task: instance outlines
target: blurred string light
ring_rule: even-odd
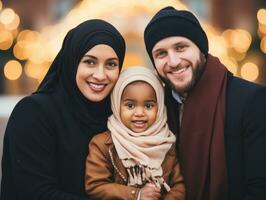
[[[11,8],[1,9],[2,5],[0,0],[0,49],[7,50],[13,45],[13,55],[21,62],[25,62],[24,71],[28,77],[41,81],[53,60],[61,47],[63,39],[68,31],[83,21],[93,18],[99,18],[107,20],[113,24],[126,36],[136,34],[138,38],[142,43],[143,33],[144,29],[153,14],[163,7],[168,6],[173,6],[179,9],[188,9],[184,4],[177,0],[166,0],[162,1],[146,0],[139,1],[103,0],[83,0],[78,3],[65,17],[56,24],[44,27],[40,32],[29,30],[23,30],[18,33],[18,29],[20,21],[19,17]],[[220,58],[229,70],[236,75],[241,76],[249,80],[256,80],[255,71],[259,74],[258,66],[257,68],[250,64],[242,66],[240,72],[238,62],[242,61],[246,58],[247,52],[252,42],[251,34],[245,30],[241,29],[231,29],[225,30],[222,34],[206,23],[202,21],[203,26],[207,33],[209,39],[210,53]],[[141,52],[127,52],[124,64],[128,66],[135,64],[145,64],[145,60]],[[257,14],[260,34],[266,34],[266,24],[265,9],[260,9]],[[261,47],[265,53],[265,38],[261,43]],[[253,78],[246,75],[253,72]],[[116,14],[119,9],[119,15]]]
[[[261,41],[260,46],[260,47],[262,51],[262,52],[266,54],[266,36],[264,36]]]
[[[3,10],[2,11],[0,17],[1,23],[5,25],[12,23],[15,19],[15,13],[12,9],[8,8],[7,8]]]
[[[212,54],[221,58],[222,57],[227,57],[228,55],[228,53],[226,47],[226,40],[218,35],[218,33],[213,32],[209,29],[211,28],[206,27],[205,30],[206,30],[209,41],[209,52]]]
[[[43,63],[37,64],[33,62],[29,61],[28,61],[25,66],[25,71],[26,75],[37,80],[39,81],[37,82],[41,82],[41,81],[44,77],[44,76],[47,72],[49,68],[50,64],[51,63]]]
[[[235,75],[237,74],[238,68],[238,64],[236,60],[237,59],[235,59],[232,57],[227,57],[229,58],[224,58],[222,59],[222,63],[227,67],[229,71],[233,73]]]
[[[14,56],[21,61],[26,61],[24,71],[27,76],[41,81],[48,69],[51,63],[61,47],[63,39],[68,31],[83,21],[93,18],[100,18],[105,19],[111,22],[125,34],[133,31],[137,31],[137,34],[142,34],[145,26],[149,19],[148,17],[163,6],[171,5],[179,8],[180,9],[187,9],[186,6],[178,1],[172,0],[165,0],[164,2],[160,1],[146,0],[140,2],[115,0],[111,1],[105,0],[98,0],[93,1],[83,0],[68,13],[67,16],[58,23],[52,26],[44,27],[39,33],[28,30],[24,30],[18,34],[17,41],[13,49]],[[128,52],[125,59],[125,64],[132,65],[132,63],[136,64],[145,63],[141,55],[136,55],[138,53]],[[120,9],[119,16],[113,14],[117,12],[117,9]],[[137,14],[143,15],[144,12],[144,17],[137,18]],[[142,19],[146,19],[146,22],[144,24]],[[127,23],[130,19],[132,23]],[[132,30],[132,25],[136,28]],[[131,19],[136,19],[137,22],[133,20]],[[136,26],[134,26],[135,22]]]
[[[261,39],[260,46],[261,51],[265,54],[266,54],[266,9],[259,9],[257,13],[258,27],[258,34]]]
[[[258,66],[255,63],[249,62],[247,63],[246,63],[242,66],[241,71],[241,76],[245,79],[250,81],[254,81],[258,78],[259,72]]]
[[[4,67],[4,74],[7,79],[12,80],[16,80],[21,76],[22,72],[22,67],[20,63],[18,61],[14,60],[11,60],[7,62]]]
[[[257,13],[257,18],[260,24],[265,25],[266,25],[266,9],[259,9]]]
[[[227,29],[222,33],[222,37],[226,40],[226,44],[227,48],[233,48],[233,50],[241,54],[247,52],[251,44],[252,40],[251,34],[247,31],[242,29],[234,29],[236,30],[231,29]]]
[[[11,31],[16,30],[18,27],[20,23],[20,19],[18,15],[10,8],[6,8],[2,10],[0,14],[0,23],[3,25],[6,30]]]
[[[7,50],[12,47],[14,41],[17,35],[18,30],[17,30],[19,26],[20,20],[19,16],[15,13],[13,9],[9,8],[6,8],[2,9],[2,3],[0,0],[0,50]]]
[[[13,37],[12,33],[10,33],[10,32],[6,30],[1,30],[0,28],[0,50],[7,50],[12,46],[14,38]]]
[[[258,34],[261,38],[263,35],[266,35],[266,25],[260,24],[259,23],[258,30]]]

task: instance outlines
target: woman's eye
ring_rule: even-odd
[[[95,61],[93,60],[84,60],[84,64],[85,63],[89,65],[94,65],[95,63]]]
[[[118,63],[116,62],[108,62],[107,65],[108,67],[113,68],[117,67],[118,65]]]

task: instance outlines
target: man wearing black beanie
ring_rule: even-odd
[[[208,53],[208,39],[198,20],[190,11],[178,10],[172,7],[166,7],[157,12],[148,24],[144,33],[144,38],[147,52],[154,66],[165,84],[167,109],[168,113],[168,122],[171,129],[177,136],[177,149],[186,186],[187,200],[266,200],[266,194],[266,108],[266,87],[255,84],[233,76],[219,60]]]

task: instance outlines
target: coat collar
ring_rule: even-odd
[[[108,136],[106,137],[105,144],[108,145],[112,144],[113,143],[112,140],[111,134],[109,130],[108,132]]]

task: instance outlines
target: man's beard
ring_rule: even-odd
[[[184,91],[180,91],[180,89],[175,86],[168,78],[161,77],[161,78],[165,84],[169,86],[175,91],[178,93],[189,93],[193,88],[202,75],[203,74],[206,62],[206,58],[204,54],[200,53],[199,59],[196,64],[196,67],[194,68],[192,68],[192,78],[190,82],[185,86],[185,90]]]

